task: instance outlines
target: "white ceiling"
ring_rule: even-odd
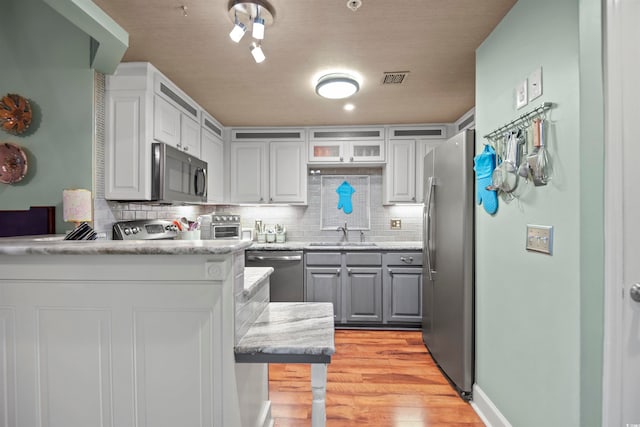
[[[516,0],[362,0],[362,6],[354,12],[347,8],[347,0],[271,0],[275,13],[275,24],[267,27],[263,48],[268,59],[256,65],[249,51],[251,39],[249,31],[238,45],[227,36],[232,27],[228,12],[228,0],[93,0],[130,34],[129,47],[122,61],[150,61],[225,126],[285,126],[426,123],[453,122],[475,105],[475,50],[514,4]],[[315,94],[312,77],[333,67],[357,71],[363,79],[359,93],[347,100],[326,100]],[[410,71],[408,76],[401,85],[381,85],[384,71]],[[342,108],[347,101],[353,103],[356,109],[347,113]]]

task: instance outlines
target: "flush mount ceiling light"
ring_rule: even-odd
[[[341,99],[349,97],[358,92],[359,88],[359,83],[354,77],[348,74],[340,73],[334,73],[325,75],[319,78],[315,88],[316,93],[324,98],[333,99]]]
[[[233,29],[229,35],[234,42],[238,43],[247,31],[250,25],[253,39],[259,42],[252,42],[251,51],[257,63],[264,61],[265,56],[261,46],[261,42],[265,36],[265,27],[274,23],[275,17],[275,11],[272,5],[266,0],[230,0],[228,4],[228,9],[229,15],[234,25]]]

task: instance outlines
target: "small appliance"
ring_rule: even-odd
[[[205,240],[232,239],[241,239],[242,232],[240,216],[236,214],[218,213],[214,213],[201,216],[201,230],[202,228],[201,238]]]

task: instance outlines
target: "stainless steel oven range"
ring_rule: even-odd
[[[177,228],[170,220],[152,219],[147,220],[137,220],[116,222],[112,228],[112,240],[167,240],[177,238]]]

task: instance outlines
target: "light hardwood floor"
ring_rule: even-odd
[[[328,369],[327,394],[327,427],[367,426],[382,427],[454,427],[483,427],[484,425],[467,402],[461,399],[438,370],[422,342],[420,331],[393,331],[337,330],[335,334],[336,352]],[[311,407],[310,374],[309,365],[285,364],[279,365],[271,364],[270,369],[269,393],[276,427],[310,427]]]

